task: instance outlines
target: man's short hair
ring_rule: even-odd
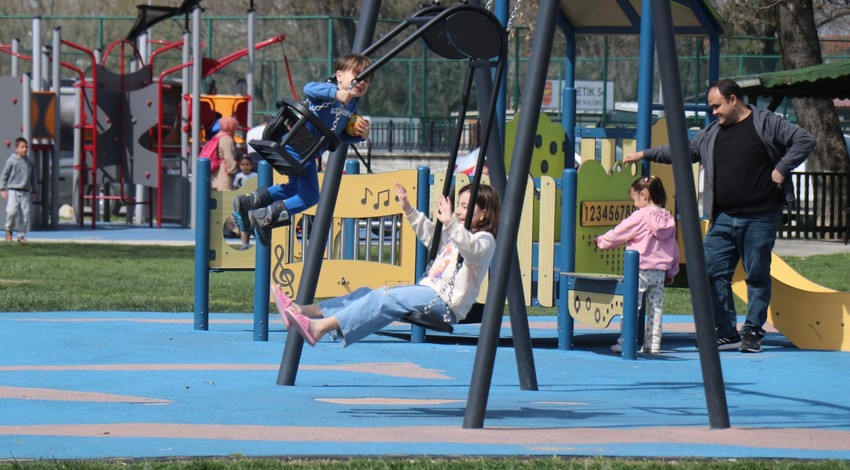
[[[738,83],[730,79],[721,79],[711,85],[709,89],[713,88],[717,88],[721,95],[725,97],[728,101],[734,94],[738,100],[743,101],[744,99],[744,94],[742,89]]]

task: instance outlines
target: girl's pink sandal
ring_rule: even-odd
[[[310,324],[310,319],[303,315],[295,313],[295,314],[289,309],[285,311],[285,315],[289,317],[290,322],[297,330],[302,337],[306,341],[312,346],[316,346],[317,340],[312,335],[309,330]]]
[[[291,310],[290,306],[293,300],[283,293],[279,286],[273,283],[271,285],[271,290],[275,304],[284,324],[285,328],[289,329],[291,325],[290,321],[285,312]]]

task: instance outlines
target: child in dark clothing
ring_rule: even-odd
[[[247,195],[233,197],[233,217],[242,232],[249,233],[253,228],[258,239],[268,243],[272,228],[289,225],[292,214],[299,213],[315,205],[319,198],[318,172],[315,161],[312,157],[303,165],[306,171],[302,176],[290,175],[287,183],[259,189]],[[321,82],[311,82],[304,86],[304,91],[317,117],[338,135],[343,143],[358,143],[369,137],[369,120],[352,118],[358,113],[358,99],[366,94],[371,80],[371,76],[351,86],[357,75],[372,63],[368,57],[357,54],[349,54],[338,59],[335,68],[335,83]],[[299,161],[303,157],[288,144],[285,149]],[[320,132],[308,124],[307,129],[319,138]],[[355,121],[351,126],[348,121]],[[319,154],[326,149],[319,149]]]

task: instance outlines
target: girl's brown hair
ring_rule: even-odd
[[[474,220],[472,224],[471,231],[474,233],[478,231],[487,231],[495,237],[497,236],[500,214],[500,200],[492,186],[481,184],[478,189],[475,206],[484,212],[483,219]],[[462,194],[467,191],[471,191],[473,185],[469,184],[459,190],[458,195]]]
[[[644,176],[634,181],[630,188],[638,193],[646,189],[652,202],[659,207],[664,207],[667,200],[666,192],[660,179],[655,176]]]

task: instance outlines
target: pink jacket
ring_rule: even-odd
[[[648,206],[637,210],[615,227],[597,238],[597,246],[602,249],[615,248],[625,244],[627,249],[638,251],[640,258],[639,269],[646,269],[665,270],[667,278],[671,279],[679,272],[679,251],[675,233],[675,222],[671,213],[664,208]]]

